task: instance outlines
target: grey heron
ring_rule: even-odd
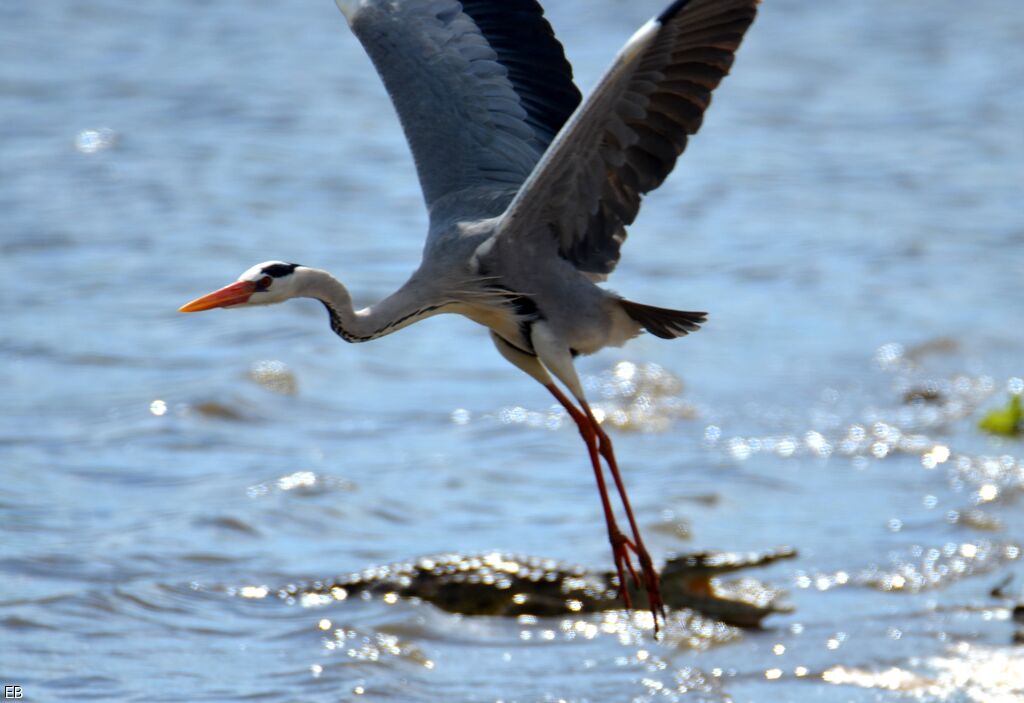
[[[347,288],[324,270],[278,261],[260,263],[244,272],[237,281],[180,307],[181,312],[276,303],[298,297],[314,298],[326,305],[332,330],[347,342],[367,342],[439,313],[459,313],[484,326],[502,356],[544,386],[566,410],[582,435],[598,487],[624,606],[631,608],[626,576],[645,589],[656,629],[664,611],[657,575],[635,519],[610,440],[589,406],[573,362],[575,356],[622,344],[645,330],[661,338],[676,338],[697,330],[707,314],[639,304],[597,285],[615,269],[628,226],[636,219],[642,196],[662,184],[692,135],[699,129],[712,92],[728,72],[742,38],[755,17],[758,0],[676,0],[631,37],[584,102],[561,47],[536,0],[336,0],[374,63],[391,97],[412,150],[430,221],[421,265],[395,293],[376,304],[356,311]],[[629,526],[630,537],[619,528],[607,486],[602,458],[613,481]]]

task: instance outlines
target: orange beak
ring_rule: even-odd
[[[256,283],[251,281],[238,281],[194,300],[179,308],[179,312],[195,312],[241,304],[247,302],[256,289]]]

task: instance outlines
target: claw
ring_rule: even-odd
[[[655,636],[659,635],[660,629],[659,616],[662,623],[667,621],[667,611],[660,592],[660,580],[649,555],[645,549],[641,548],[637,553],[641,571],[644,578],[644,586],[648,600],[648,607],[653,616]]]
[[[630,593],[626,585],[622,564],[620,559],[616,556],[616,568],[619,581],[619,594],[623,601],[624,605],[627,610],[632,610],[632,605]]]
[[[624,563],[631,577],[634,587],[639,588],[641,582],[629,554],[630,550],[639,555],[636,545],[630,539],[620,532],[610,534],[609,538],[612,545],[614,557],[618,566]],[[625,589],[625,581],[620,579],[620,589]],[[641,573],[643,568],[641,563]]]

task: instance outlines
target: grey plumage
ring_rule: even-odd
[[[403,323],[425,310],[459,312],[488,327],[501,355],[549,389],[580,427],[599,487],[620,583],[633,568],[629,552],[636,553],[655,622],[662,607],[657,578],[632,513],[610,442],[591,412],[572,363],[575,356],[627,341],[644,329],[662,338],[680,337],[699,328],[707,315],[633,303],[595,285],[616,267],[628,225],[634,221],[643,195],[661,184],[702,122],[712,91],[731,68],[734,53],[756,13],[757,0],[677,0],[630,39],[589,97],[581,103],[563,52],[536,0],[337,0],[367,49],[393,100],[412,148],[431,221],[422,265],[403,289],[381,304],[429,305],[401,313]],[[606,460],[629,520],[633,541],[620,533],[607,494],[599,455]],[[552,374],[575,396],[575,405],[555,385]]]
[[[643,329],[663,337],[680,336],[698,328],[704,313],[681,313],[686,325],[655,321],[648,307],[619,304],[619,297],[592,284],[614,270],[628,225],[635,219],[642,195],[660,185],[699,126],[713,90],[731,66],[733,54],[756,12],[756,0],[679,0],[636,33],[583,104],[562,49],[536,0],[337,0],[372,59],[394,103],[412,149],[430,217],[430,229],[421,268],[397,295],[406,298],[426,299],[431,310],[461,312],[486,325],[513,346],[533,356],[532,325],[543,321],[571,353],[589,353],[609,345],[620,345]],[[528,296],[534,308],[527,316],[508,301]],[[576,393],[575,378],[561,378]]]
[[[412,150],[431,223],[420,267],[400,289],[375,305],[356,311],[346,288],[325,271],[275,261],[251,267],[234,283],[181,307],[186,313],[220,307],[274,303],[295,297],[312,297],[325,303],[333,330],[348,342],[366,342],[439,313],[460,313],[487,327],[500,354],[546,387],[566,409],[584,437],[599,489],[620,585],[633,569],[630,553],[636,555],[655,621],[662,608],[656,575],[630,507],[610,441],[587,404],[572,358],[625,342],[643,329],[669,339],[697,330],[706,315],[630,302],[595,284],[613,270],[643,195],[661,184],[701,122],[713,90],[730,69],[736,49],[756,13],[757,0],[677,0],[633,35],[590,95],[582,102],[562,49],[536,0],[336,0],[385,82]],[[629,520],[632,540],[619,531],[608,496],[600,457],[606,462]],[[572,393],[575,403],[560,390],[552,375]]]
[[[581,96],[572,81],[571,69],[540,8],[534,0],[474,0],[463,3],[452,0],[424,0],[400,2],[375,0],[350,4],[338,2],[378,70],[395,105],[411,146],[434,230],[455,220],[499,215],[577,104]]]
[[[560,253],[584,272],[607,275],[615,268],[628,226],[637,216],[642,195],[658,187],[669,174],[691,135],[698,131],[714,90],[731,67],[735,51],[756,13],[756,0],[695,0],[674,3],[669,11],[640,30],[622,52],[579,111],[575,113],[518,194],[505,217],[532,231],[544,224],[558,240]]]

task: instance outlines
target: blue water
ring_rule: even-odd
[[[182,315],[175,308],[266,259],[296,261],[333,270],[366,303],[387,295],[417,264],[426,220],[410,157],[384,90],[362,50],[329,0],[235,3],[56,0],[0,5],[0,250],[5,264],[0,345],[0,684],[21,685],[28,701],[619,701],[1008,701],[1024,699],[1024,659],[1011,642],[1010,604],[1022,595],[1024,444],[985,436],[975,425],[1024,376],[1024,128],[1024,5],[1011,0],[826,3],[796,0],[767,1],[704,124],[666,185],[647,199],[610,286],[635,300],[711,312],[705,330],[672,344],[648,336],[578,363],[605,414],[655,559],[675,550],[797,547],[801,557],[752,575],[788,590],[796,611],[713,647],[690,635],[676,613],[663,643],[621,614],[532,622],[452,616],[424,604],[357,601],[318,607],[236,595],[238,587],[318,579],[431,552],[503,549],[607,569],[610,559],[597,498],[579,439],[540,387],[495,355],[483,330],[457,317],[438,317],[368,345],[348,346],[329,333],[322,309],[308,300],[266,309]],[[585,89],[659,2],[549,0],[549,14]],[[939,402],[905,402],[923,387],[939,390]],[[1009,575],[1008,600],[988,593]]]

